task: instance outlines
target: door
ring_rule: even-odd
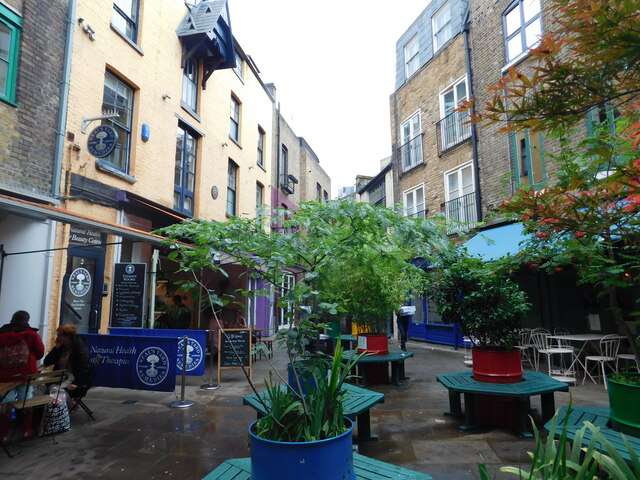
[[[104,272],[104,250],[73,247],[69,247],[66,272],[63,279],[62,296],[63,300],[60,315],[60,324],[71,323],[77,326],[79,333],[97,333],[99,329]]]

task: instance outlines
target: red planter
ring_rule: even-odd
[[[520,354],[520,350],[517,349],[506,351],[483,350],[472,348],[473,370],[473,376],[475,380],[490,383],[516,383],[522,381],[523,372]]]
[[[388,344],[388,338],[386,334],[376,334],[368,333],[366,334],[358,334],[358,343],[357,352],[359,353],[366,352],[371,355],[385,355],[389,353]]]

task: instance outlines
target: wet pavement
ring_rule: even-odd
[[[8,458],[0,450],[0,480],[99,479],[145,480],[150,479],[199,480],[225,460],[234,457],[248,457],[247,428],[256,417],[254,410],[242,404],[242,397],[251,391],[240,370],[224,370],[219,389],[203,390],[199,386],[212,382],[208,372],[204,377],[187,377],[185,399],[195,403],[187,408],[176,408],[169,405],[180,400],[180,376],[176,393],[155,392],[97,387],[90,391],[85,401],[95,414],[95,422],[80,408],[72,413],[72,430],[54,437],[41,437],[23,441],[13,441],[9,448],[16,457]],[[401,387],[390,385],[373,385],[368,388],[385,394],[385,400],[371,409],[371,429],[380,439],[357,445],[359,453],[384,461],[429,474],[436,480],[479,479],[477,463],[484,462],[495,479],[516,478],[498,471],[502,465],[528,466],[527,451],[533,450],[534,440],[520,437],[511,429],[484,427],[464,432],[459,429],[463,420],[443,415],[448,408],[448,391],[436,381],[436,374],[465,370],[464,351],[418,342],[408,342],[407,347],[416,355],[406,361],[406,374],[409,378]],[[570,395],[575,405],[608,406],[607,394],[601,384],[588,383],[570,388],[570,393],[555,393],[556,408],[568,404]],[[265,358],[254,364],[253,378],[260,391],[271,365]],[[277,371],[285,373],[286,357],[284,352],[276,351],[272,364]],[[532,398],[532,406],[540,412],[540,396]],[[218,382],[214,371],[213,382]]]

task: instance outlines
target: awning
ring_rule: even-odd
[[[0,194],[0,210],[5,210],[9,213],[42,221],[49,219],[65,223],[84,226],[100,231],[104,233],[117,235],[129,239],[158,245],[162,244],[164,237],[156,235],[124,225],[120,225],[66,210],[54,206],[42,204]]]
[[[520,249],[519,245],[523,240],[527,239],[528,235],[523,233],[523,225],[520,223],[513,223],[483,230],[464,244],[471,255],[478,255],[486,262],[494,261],[501,257],[511,254],[516,254]]]

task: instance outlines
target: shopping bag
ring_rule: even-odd
[[[55,403],[48,404],[45,406],[43,418],[43,426],[41,430],[41,436],[59,433],[69,430],[71,426],[70,423],[70,417],[67,403],[63,397],[62,400]]]

